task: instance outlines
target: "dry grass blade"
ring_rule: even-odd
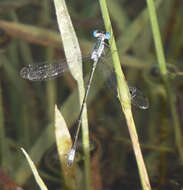
[[[22,147],[21,149],[27,160],[32,171],[36,181],[39,186],[41,190],[48,190],[48,189],[39,175],[38,171],[37,171],[36,167],[31,159],[27,153]]]
[[[69,151],[72,145],[72,142],[70,134],[68,128],[62,115],[58,109],[56,105],[55,108],[55,132],[56,138],[57,148],[62,169],[62,175],[64,179],[65,185],[70,189],[74,189],[75,185],[76,187],[76,182],[74,176],[74,167],[71,167],[71,168],[67,166],[67,154]]]
[[[82,102],[85,94],[83,77],[82,72],[82,62],[81,53],[77,37],[68,11],[67,8],[66,4],[64,0],[54,0],[55,7],[57,18],[59,28],[64,48],[66,59],[71,60],[75,66],[74,68],[70,68],[70,71],[75,80],[77,81],[79,92],[80,105],[82,105]],[[85,180],[86,188],[84,189],[90,189],[90,162],[89,145],[89,141],[88,122],[87,117],[86,106],[84,106],[84,110],[82,114],[82,126],[83,142],[85,159],[84,163],[85,167]]]

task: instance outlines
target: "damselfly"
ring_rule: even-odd
[[[68,154],[68,166],[71,166],[74,160],[76,148],[77,148],[77,143],[81,126],[81,119],[84,108],[88,95],[91,84],[95,70],[101,56],[104,52],[104,49],[107,44],[106,41],[111,37],[109,32],[99,32],[98,30],[94,30],[93,32],[93,36],[97,39],[92,52],[90,56],[91,61],[93,61],[92,70],[91,70],[89,79],[88,83],[86,87],[86,91],[84,97],[81,108],[78,118],[75,138],[72,146],[71,149]],[[54,63],[55,64],[50,64],[40,63],[36,65],[28,65],[27,67],[23,67],[20,72],[20,76],[25,79],[27,79],[33,81],[39,81],[51,79],[56,78],[60,76],[65,72],[69,70],[67,65],[69,61],[67,63],[65,60],[61,60]],[[142,92],[135,87],[129,87],[129,88],[131,99],[132,104],[136,106],[141,109],[146,109],[150,106],[149,105],[148,99],[144,96]]]
[[[69,71],[68,63],[69,65],[70,63],[70,67],[74,67],[70,61],[65,59],[61,59],[63,60],[58,60],[54,62],[52,63],[54,64],[47,64],[47,62],[41,62],[31,65],[26,66],[22,68],[20,72],[20,76],[24,79],[26,79],[32,81],[42,81],[56,78],[62,76],[65,72]],[[107,31],[106,33],[102,32],[98,32],[98,30],[94,30],[93,32],[93,36],[97,38],[97,40],[95,44],[92,52],[91,55],[86,57],[87,60],[88,58],[88,57],[95,62],[98,62],[98,60],[101,56],[103,52],[104,48],[106,44],[106,40],[110,38],[110,35]],[[94,64],[92,70],[96,68],[95,65],[97,64]]]

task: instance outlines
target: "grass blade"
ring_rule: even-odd
[[[57,19],[62,40],[65,53],[66,59],[71,60],[72,64],[74,64],[75,67],[70,68],[71,73],[77,82],[79,91],[79,95],[80,105],[81,106],[84,96],[85,93],[84,86],[82,71],[82,60],[81,53],[79,45],[73,26],[64,0],[54,0],[55,7],[56,11]],[[89,136],[88,125],[86,107],[85,105],[84,108],[82,116],[82,133],[84,152],[85,159],[84,161],[85,169],[85,173],[86,179],[85,177],[86,190],[90,189],[90,164],[89,143]]]
[[[170,106],[171,113],[174,125],[175,143],[180,156],[180,159],[183,165],[183,158],[182,141],[182,137],[181,128],[175,104],[176,98],[174,95],[174,92],[173,92],[171,87],[167,69],[165,57],[159,28],[158,21],[156,13],[155,5],[153,0],[147,0],[148,9],[151,23],[154,41],[155,47],[156,52],[161,75],[164,82],[165,87],[167,92],[168,97],[168,101]]]
[[[21,149],[27,160],[32,171],[36,181],[39,186],[41,190],[48,190],[48,189],[39,175],[38,171],[37,171],[36,167],[31,159],[27,153],[22,147]]]
[[[66,124],[60,112],[57,107],[56,105],[55,108],[55,131],[57,147],[61,164],[62,170],[62,175],[64,179],[65,185],[68,189],[75,189],[76,183],[74,175],[74,169],[72,166],[71,168],[67,166],[67,154],[69,151],[72,145],[72,142],[70,134]]]
[[[131,108],[130,96],[128,86],[126,82],[125,77],[123,73],[121,68],[120,61],[115,41],[112,29],[112,27],[108,11],[107,5],[105,0],[99,0],[100,5],[103,18],[106,30],[111,33],[112,38],[109,41],[110,45],[110,49],[112,53],[112,56],[113,64],[116,75],[118,87],[117,87],[119,98],[122,108],[124,114],[126,119],[127,124],[131,139],[137,163],[141,181],[142,186],[144,190],[151,189],[151,188],[148,176],[146,169],[141,151],[134,121],[132,113]]]

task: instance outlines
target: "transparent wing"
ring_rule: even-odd
[[[58,62],[51,64],[46,64],[46,62],[38,63],[34,63],[36,64],[26,66],[22,68],[20,72],[20,76],[25,79],[27,79],[33,81],[39,81],[46,80],[58,77],[62,75],[63,73],[64,72],[68,70],[68,67],[65,61],[64,62],[62,61],[63,62]]]
[[[66,59],[61,59],[63,60],[58,60],[53,62],[53,64],[49,64],[48,62],[41,62],[26,66],[22,68],[20,72],[20,76],[24,79],[26,79],[32,81],[42,81],[56,78],[62,76],[65,72],[69,71],[69,67],[73,67],[75,65],[73,64],[72,66],[72,63],[68,61],[67,63]],[[83,60],[89,59],[88,55],[83,58]],[[70,64],[69,66],[68,68],[68,64]]]
[[[144,95],[142,91],[135,87],[129,86],[129,88],[131,99],[131,103],[135,106],[141,109],[148,109],[149,107],[149,102],[148,98]],[[103,60],[101,60],[98,66],[100,71],[98,71],[104,75],[104,78],[107,78],[106,85],[107,83],[107,87],[108,86],[116,91],[117,84],[116,75],[114,71],[111,67],[112,66],[107,65],[107,63],[103,63]]]
[[[141,90],[140,90],[135,87],[133,87],[129,86],[129,89],[131,97],[131,103],[135,106],[141,109],[148,109],[149,107],[149,101],[147,97],[143,94]]]

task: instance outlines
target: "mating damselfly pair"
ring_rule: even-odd
[[[104,47],[108,47],[107,40],[111,37],[109,32],[101,32],[97,30],[93,30],[93,36],[97,39],[92,52],[90,56],[90,60],[93,62],[92,69],[90,73],[90,76],[87,84],[85,93],[80,112],[78,117],[77,124],[77,128],[75,138],[73,144],[69,153],[68,154],[68,166],[71,166],[74,160],[76,148],[77,148],[77,143],[81,126],[81,119],[83,111],[84,106],[87,100],[88,95],[91,84],[95,70],[97,65],[100,61],[102,54],[104,54]],[[61,60],[63,61],[59,61],[52,64],[39,63],[34,65],[29,65],[25,67],[22,68],[20,72],[20,76],[25,79],[27,79],[31,81],[41,81],[50,79],[55,78],[61,76],[64,72],[69,71],[68,63],[69,61]],[[129,86],[130,95],[132,104],[141,109],[147,109],[149,106],[149,102],[147,97],[145,97],[141,91],[135,87],[133,87]],[[115,86],[116,88],[116,84],[114,82]],[[116,80],[114,77],[114,81]],[[105,70],[102,71],[105,72]]]

